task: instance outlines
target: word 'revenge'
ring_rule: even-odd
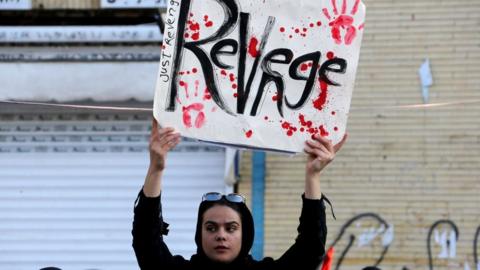
[[[191,0],[184,0],[180,2],[172,1],[180,7],[176,37],[177,46],[172,56],[164,54],[160,66],[165,67],[173,63],[173,71],[171,77],[162,73],[170,82],[169,92],[167,96],[167,111],[175,111],[178,91],[176,70],[179,70],[184,51],[189,49],[197,58],[201,66],[207,88],[216,104],[227,113],[235,115],[226,105],[219,91],[215,78],[215,67],[230,70],[234,68],[221,61],[220,56],[229,55],[238,57],[238,93],[236,114],[244,114],[246,105],[249,99],[253,81],[260,65],[262,71],[261,78],[256,96],[250,112],[251,116],[256,116],[266,88],[269,83],[274,83],[277,89],[277,106],[279,113],[283,118],[284,100],[287,107],[293,110],[298,110],[305,104],[313,89],[317,75],[317,65],[319,67],[318,72],[319,80],[329,85],[339,86],[339,84],[328,78],[327,74],[331,72],[344,74],[347,67],[347,60],[337,57],[328,59],[320,65],[321,51],[316,51],[302,55],[294,59],[294,52],[287,48],[274,49],[268,52],[263,52],[275,22],[275,17],[269,17],[260,41],[260,45],[251,70],[246,81],[245,66],[248,47],[250,13],[240,12],[237,0],[216,0],[224,10],[225,20],[218,30],[209,37],[199,40],[188,42],[184,40],[187,17],[190,12]],[[294,80],[305,81],[305,87],[298,101],[293,102],[285,96],[285,85],[283,76],[271,67],[271,63],[289,65],[289,77]],[[308,76],[299,73],[299,67],[306,62],[314,63]],[[238,41],[227,37],[237,26],[239,30]],[[201,46],[213,42],[213,46],[209,52],[205,51]]]

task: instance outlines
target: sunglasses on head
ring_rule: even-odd
[[[219,201],[223,198],[224,198],[228,201],[234,203],[245,203],[246,199],[243,195],[235,193],[231,193],[226,195],[216,192],[207,192],[209,193],[205,193],[202,197],[202,201],[207,201],[212,202]]]

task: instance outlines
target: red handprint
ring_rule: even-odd
[[[204,111],[205,107],[203,103],[199,102],[195,102],[188,105],[182,106],[183,118],[183,123],[185,127],[190,128],[194,127],[198,129],[203,127],[206,122],[206,115]],[[180,81],[179,85],[185,89],[185,100],[187,101],[191,98],[188,90],[188,84],[184,81]],[[212,99],[207,89],[206,89],[203,97],[203,101],[206,101]],[[194,97],[198,97],[198,92],[199,82],[197,79],[195,82],[195,88]],[[177,96],[177,102],[182,105],[182,103]],[[194,122],[192,119],[194,115]]]
[[[350,13],[350,15],[346,14],[347,6],[347,0],[343,0],[341,13],[340,16],[337,7],[336,0],[331,0],[334,15],[333,20],[327,8],[324,8],[323,11],[324,15],[330,20],[329,26],[331,27],[331,32],[333,38],[337,44],[341,44],[342,40],[341,29],[344,29],[346,32],[343,38],[345,44],[350,45],[353,41],[357,35],[357,30],[361,30],[363,27],[363,22],[358,28],[353,25],[355,20],[353,16],[357,13],[360,2],[360,0],[355,0],[355,4]]]

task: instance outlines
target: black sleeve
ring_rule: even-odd
[[[155,198],[149,198],[145,196],[142,189],[139,194],[135,202],[132,234],[133,238],[133,246],[140,269],[145,270],[149,270],[172,269],[186,261],[180,256],[173,256],[163,240],[163,235],[168,233],[168,224],[163,222],[161,202],[160,196]]]
[[[324,198],[317,200],[306,199],[303,194],[302,197],[303,205],[300,217],[300,223],[297,230],[298,231],[298,235],[294,244],[277,260],[273,262],[276,269],[293,269],[312,270],[317,269],[321,262],[325,253],[325,245],[327,233]]]

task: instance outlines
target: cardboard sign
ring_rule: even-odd
[[[165,22],[165,31],[154,106],[154,115],[162,126],[173,126],[184,136],[207,141],[252,148],[291,152],[302,152],[305,140],[317,133],[327,137],[335,143],[341,140],[345,131],[358,61],[365,17],[365,5],[359,0],[277,0],[273,1],[257,0],[169,0]]]

